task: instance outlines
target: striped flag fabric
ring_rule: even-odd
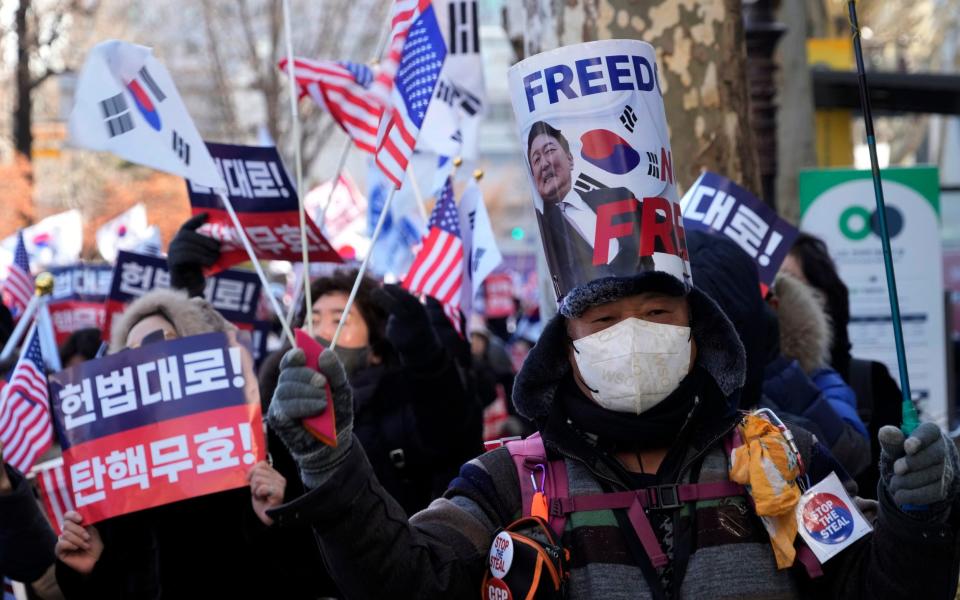
[[[358,149],[372,154],[376,152],[377,134],[384,106],[371,95],[370,88],[374,78],[374,71],[366,65],[353,62],[294,58],[294,76],[301,96],[308,95],[322,108],[329,113],[334,120],[353,140]],[[286,57],[279,62],[279,68],[286,73],[287,62]]]
[[[10,265],[8,275],[2,287],[3,300],[11,312],[15,320],[22,314],[34,293],[34,280],[30,272],[29,261],[24,240],[23,231],[19,230],[18,234],[13,263]]]
[[[75,510],[75,505],[63,459],[59,457],[36,465],[30,475],[35,479],[43,508],[53,528],[58,535],[62,532],[63,517],[66,512]]]
[[[452,183],[448,178],[429,220],[428,225],[428,233],[415,259],[402,284],[404,288],[416,295],[426,295],[436,298],[444,307],[444,311],[458,333],[462,334],[462,325],[460,317],[460,309],[463,280],[464,256],[457,209],[453,196]]]
[[[413,22],[422,11],[431,4],[431,0],[397,0],[392,7],[390,29],[386,51],[380,62],[380,67],[371,85],[372,96],[382,105],[389,104],[395,78],[400,64],[407,35]]]
[[[381,123],[376,154],[376,163],[397,188],[401,186],[406,169],[413,152],[447,54],[446,42],[438,24],[436,12],[430,0],[397,2],[396,7],[406,6],[404,13],[395,13],[394,24],[395,39],[402,39],[402,48],[396,58],[396,69],[389,101]],[[379,78],[392,67],[384,64],[382,71],[371,87],[375,95],[379,93],[377,86],[382,83]],[[404,34],[397,29],[408,23],[408,31]],[[391,46],[391,54],[397,49]]]
[[[22,472],[27,473],[33,465],[37,457],[51,446],[53,436],[51,415],[49,410],[47,380],[36,321],[30,330],[23,352],[16,365],[9,380],[0,392],[0,444],[3,448],[3,460]]]

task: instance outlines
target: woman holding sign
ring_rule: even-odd
[[[310,583],[290,568],[297,561],[279,541],[265,510],[282,502],[287,482],[265,462],[256,462],[254,451],[246,452],[245,436],[233,437],[236,428],[227,419],[235,406],[224,404],[228,394],[239,386],[240,414],[256,413],[249,434],[262,445],[260,412],[249,354],[229,352],[231,360],[217,363],[225,355],[224,348],[190,347],[185,354],[171,345],[185,345],[219,332],[233,350],[236,330],[207,301],[170,290],[153,290],[131,304],[114,324],[109,355],[100,361],[112,361],[110,377],[128,370],[137,382],[136,403],[142,410],[159,405],[172,412],[176,426],[160,421],[114,433],[108,438],[131,437],[122,445],[143,450],[145,488],[119,481],[140,472],[135,463],[112,463],[113,452],[105,460],[107,468],[98,474],[93,466],[93,480],[102,483],[98,488],[118,493],[133,489],[132,499],[125,499],[123,512],[87,526],[79,512],[68,512],[56,548],[58,581],[66,598],[121,598],[257,597],[316,598]],[[139,411],[108,414],[106,378],[97,378],[95,387],[100,411],[93,423],[129,418]],[[70,470],[77,507],[102,507],[105,501],[81,500],[90,489],[77,487],[75,463]],[[232,483],[215,491],[199,487],[198,481],[207,474],[228,477]],[[225,449],[228,455],[240,453],[232,470],[211,460]],[[164,359],[144,364],[132,353],[148,351],[155,346]],[[237,576],[269,567],[276,575],[268,579]],[[191,440],[182,456],[170,442],[180,438]],[[188,419],[206,419],[209,413],[211,421],[200,421],[198,435],[189,429]],[[179,495],[172,495],[168,482],[180,484]],[[222,386],[214,381],[215,376],[231,374]],[[211,390],[193,394],[190,386]],[[199,440],[209,439],[214,443],[203,448]],[[84,366],[92,370],[98,361],[89,361]],[[65,460],[69,464],[70,448],[65,448]]]

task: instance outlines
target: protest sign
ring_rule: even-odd
[[[48,306],[57,345],[61,344],[75,331],[86,328],[103,329],[105,320],[105,301],[109,292],[113,269],[110,265],[93,265],[77,264],[72,266],[50,269],[54,280],[54,286],[48,300]]]
[[[303,261],[297,190],[289,179],[275,147],[245,146],[208,143],[207,146],[226,185],[226,192],[258,257],[262,260]],[[213,189],[188,180],[187,185],[193,214],[208,213],[208,221],[198,231],[222,242],[220,259],[208,272],[214,273],[241,262],[249,260],[221,198]],[[311,218],[306,216],[309,260],[320,262],[343,262],[321,233]]]
[[[602,276],[631,276],[642,271],[665,271],[689,286],[691,278],[661,90],[658,83],[654,48],[647,43],[630,40],[609,40],[568,46],[534,56],[514,65],[508,73],[510,90],[550,276],[558,299],[574,288]]]
[[[503,318],[513,315],[516,310],[513,287],[513,283],[511,275],[507,273],[493,273],[487,277],[484,286],[484,316],[490,319]]]
[[[210,333],[167,341],[150,343],[61,371],[49,377],[54,425],[61,446],[75,505],[87,524],[123,514],[246,485],[246,471],[265,456],[262,419],[258,388],[250,353],[232,334]]]
[[[120,251],[112,273],[112,280],[106,304],[105,332],[110,332],[114,315],[121,313],[127,304],[155,288],[170,288],[170,279],[165,258]],[[256,319],[256,311],[262,287],[256,273],[240,270],[228,270],[207,278],[203,297],[229,321],[237,323],[253,323]]]
[[[716,232],[721,233],[734,241],[753,258],[757,265],[761,283],[767,286],[771,285],[798,232],[794,226],[782,219],[769,207],[747,190],[725,177],[705,171],[686,192],[680,202],[682,208],[685,228]]]
[[[895,268],[911,392],[923,420],[947,426],[947,364],[943,273],[941,259],[939,185],[938,170],[934,167],[884,168],[883,185],[893,264]],[[848,328],[853,357],[881,361],[899,383],[899,374],[888,292],[886,285],[871,170],[832,169],[804,171],[800,174],[801,229],[825,240],[840,277],[849,289],[850,317]]]

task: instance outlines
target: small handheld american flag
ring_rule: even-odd
[[[0,443],[3,449],[3,460],[25,474],[33,465],[37,457],[51,446],[53,436],[47,382],[38,329],[35,323],[30,331],[23,352],[16,365],[9,381],[0,391]]]
[[[24,241],[22,229],[18,234],[17,243],[14,254],[14,260],[9,269],[8,275],[2,286],[3,301],[9,308],[15,320],[22,315],[34,292],[34,281],[30,271],[29,260]]]
[[[403,281],[403,287],[415,295],[423,294],[436,298],[444,306],[444,311],[458,333],[462,334],[460,314],[461,292],[463,284],[463,273],[464,259],[458,212],[454,201],[451,180],[448,178],[428,222],[428,233],[409,271]]]

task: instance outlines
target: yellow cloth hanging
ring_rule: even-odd
[[[733,449],[731,458],[730,479],[747,487],[753,500],[756,512],[767,530],[775,554],[778,570],[792,566],[796,555],[794,543],[797,533],[795,510],[802,494],[796,481],[801,474],[797,458],[780,429],[765,418],[756,414],[749,414],[739,426],[744,445]]]

